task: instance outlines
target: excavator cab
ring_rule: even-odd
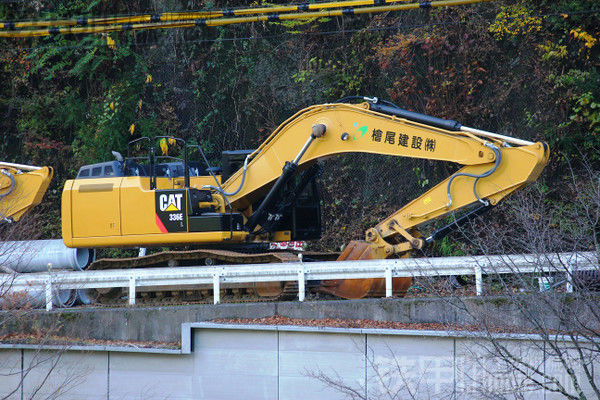
[[[145,137],[130,141],[126,158],[115,152],[116,160],[81,167],[75,179],[67,181],[63,193],[62,209],[63,219],[63,239],[68,247],[116,247],[188,244],[238,243],[255,240],[289,241],[318,238],[321,234],[320,197],[316,182],[318,167],[310,167],[291,181],[272,204],[256,229],[251,230],[246,227],[248,216],[228,205],[227,195],[218,191],[223,178],[227,178],[239,170],[250,150],[225,151],[222,155],[223,166],[219,169],[211,166],[202,152],[203,162],[188,159],[188,151],[199,146],[187,144],[183,139],[163,136],[152,139]],[[263,201],[260,197],[254,203]],[[157,151],[157,141],[161,149]]]
[[[130,141],[126,158],[114,152],[118,160],[84,166],[80,170],[76,179],[67,181],[63,193],[62,211],[63,217],[63,239],[68,247],[110,247],[145,246],[192,243],[219,243],[229,240],[235,242],[243,241],[248,234],[244,230],[242,213],[226,212],[224,200],[203,187],[214,183],[219,176],[211,177],[199,162],[188,162],[188,147],[185,140],[171,137],[159,137],[152,139],[145,137]],[[162,148],[162,153],[156,154],[156,140]]]

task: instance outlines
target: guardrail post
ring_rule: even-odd
[[[483,284],[482,277],[482,270],[480,265],[476,264],[474,267],[474,271],[476,284],[476,295],[478,296],[482,295],[483,290],[482,289]]]
[[[301,303],[305,300],[305,270],[304,265],[301,265],[299,270],[298,271],[298,298]]]
[[[218,270],[215,270],[213,274],[213,294],[214,304],[219,304],[220,302],[220,275]]]
[[[392,272],[391,267],[387,266],[385,270],[385,288],[386,296],[387,298],[392,297],[393,292],[392,289]]]
[[[130,307],[135,305],[136,295],[136,278],[134,273],[129,274],[129,303]]]
[[[567,263],[567,268],[566,274],[567,272],[566,281],[566,292],[568,293],[572,293],[573,291],[573,274],[575,267],[574,269],[573,263],[570,259]]]
[[[45,291],[46,307],[46,311],[48,311],[52,310],[53,306],[52,285],[52,277],[49,273],[45,286]]]

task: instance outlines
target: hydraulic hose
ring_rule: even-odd
[[[4,169],[0,169],[0,174],[7,176],[11,181],[11,185],[10,187],[6,193],[0,194],[0,200],[5,197],[12,193],[16,185],[14,176],[8,171]]]
[[[251,155],[247,155],[245,159],[243,167],[242,179],[239,186],[235,191],[231,192],[225,192],[222,188],[215,176],[211,172],[211,174],[219,186],[204,185],[203,188],[212,189],[218,192],[227,197],[235,195],[240,192],[244,184],[246,176],[247,166]]]
[[[16,185],[14,176],[8,171],[4,169],[0,169],[0,174],[7,176],[10,180],[11,184],[6,193],[0,194],[0,201],[5,197],[11,194],[13,191]],[[9,223],[13,222],[12,218],[8,217],[6,217],[2,214],[0,212],[0,221],[4,221]]]
[[[447,187],[447,194],[449,201],[447,204],[447,208],[450,208],[452,204],[452,199],[450,189],[452,183],[455,178],[461,176],[465,176],[475,178],[473,186],[473,191],[474,195],[480,203],[486,206],[489,205],[489,202],[480,198],[476,191],[476,185],[479,179],[484,178],[490,175],[496,171],[501,161],[502,157],[501,153],[499,148],[491,143],[487,142],[483,144],[491,149],[495,153],[496,157],[494,165],[491,169],[479,175],[461,172],[455,174],[449,179]]]

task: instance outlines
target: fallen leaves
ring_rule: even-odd
[[[258,318],[247,318],[215,319],[210,322],[225,324],[260,325],[275,325],[280,326],[284,325],[295,326],[320,327],[352,328],[369,329],[384,329],[407,330],[441,330],[445,331],[449,330],[472,331],[480,330],[478,326],[434,323],[411,323],[388,321],[381,321],[361,319],[337,319],[333,318],[319,319],[309,319],[291,318],[277,315],[277,316]]]
[[[178,349],[182,347],[180,342],[146,341],[101,340],[100,339],[78,338],[54,335],[48,335],[41,332],[33,334],[29,333],[14,332],[0,336],[0,343],[7,344],[28,344],[48,346],[64,346],[66,350],[71,346],[98,346],[117,347],[148,348]]]

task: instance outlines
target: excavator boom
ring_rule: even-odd
[[[253,204],[257,198],[264,196],[265,189],[280,177],[284,161],[295,159],[307,138],[311,135],[313,125],[323,125],[325,132],[321,137],[316,138],[297,163],[299,170],[313,164],[323,158],[342,153],[360,152],[455,162],[464,166],[461,170],[411,202],[377,225],[374,229],[385,238],[401,235],[400,229],[406,230],[474,203],[495,205],[508,194],[537,178],[548,161],[549,149],[545,143],[534,143],[464,127],[460,123],[394,109],[379,107],[370,103],[364,103],[359,105],[341,104],[329,104],[311,107],[300,112],[281,125],[252,155],[245,172],[241,169],[222,185],[224,193],[242,187],[237,193],[228,197],[228,201],[236,208],[243,209]],[[383,109],[388,113],[375,111]]]
[[[289,172],[311,165],[322,158],[341,153],[360,152],[454,162],[463,165],[461,169],[366,232],[366,240],[350,242],[338,260],[377,259],[408,256],[413,249],[420,249],[433,238],[441,236],[442,230],[423,240],[416,230],[419,225],[476,204],[480,204],[474,214],[486,210],[517,189],[537,179],[549,159],[549,147],[544,143],[535,143],[463,126],[459,122],[441,119],[367,101],[359,105],[333,104],[314,106],[301,111],[284,123],[254,152],[247,168],[239,171],[223,184],[224,192],[240,187],[227,199],[237,208],[248,210],[255,206],[258,198],[266,197],[250,217],[250,229],[272,217],[272,207],[267,203],[278,184]],[[347,298],[357,298],[382,294],[384,287],[382,279],[325,281],[321,291]],[[393,281],[394,292],[399,295],[405,292],[411,284],[409,278],[398,278]],[[281,165],[283,160],[295,160],[285,164],[282,175],[273,165]],[[314,135],[314,127],[319,127],[320,136]],[[271,191],[265,196],[265,187],[272,186]],[[311,129],[310,139],[303,145]],[[451,227],[446,227],[443,232],[449,231]]]

